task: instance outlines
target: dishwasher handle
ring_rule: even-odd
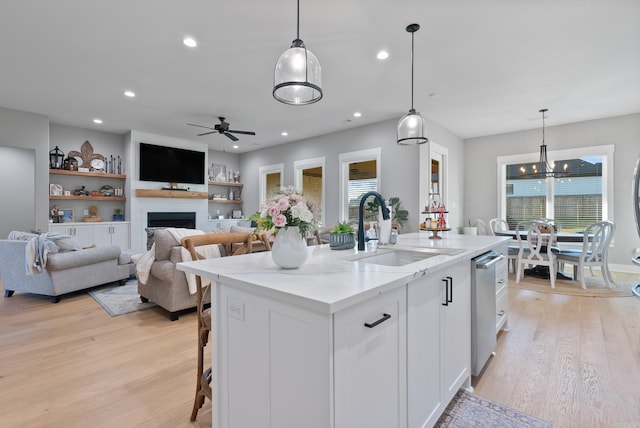
[[[486,256],[479,259],[475,260],[475,264],[477,269],[487,269],[500,261],[504,260],[504,255],[500,254],[494,254],[490,254]]]

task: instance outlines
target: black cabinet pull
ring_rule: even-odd
[[[445,294],[446,292],[445,301],[441,304],[444,306],[448,306],[448,305],[450,301],[449,292],[449,283],[448,279],[444,278],[443,277],[442,281],[445,282]]]
[[[451,303],[452,303],[453,299],[453,278],[449,276],[447,278],[450,289],[450,290],[448,294],[449,298],[448,302]]]
[[[379,324],[391,318],[391,315],[384,313],[382,318],[372,323],[364,323],[364,326],[368,328],[373,328]]]

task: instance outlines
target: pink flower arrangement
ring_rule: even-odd
[[[261,205],[260,210],[252,215],[250,219],[257,222],[257,226],[256,231],[274,229],[276,235],[279,229],[291,226],[297,226],[303,236],[314,229],[316,225],[315,214],[315,208],[312,202],[305,199],[297,190],[292,187],[282,187],[278,193],[271,199]]]

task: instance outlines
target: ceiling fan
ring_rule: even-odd
[[[218,117],[221,123],[214,125],[213,128],[206,126],[199,125],[195,124],[187,123],[187,125],[199,127],[208,129],[211,131],[198,134],[198,136],[202,136],[207,135],[214,133],[218,133],[223,134],[229,138],[233,141],[238,141],[238,138],[231,134],[235,133],[238,134],[251,135],[255,135],[255,132],[251,131],[229,130],[229,123],[225,121],[225,117]]]

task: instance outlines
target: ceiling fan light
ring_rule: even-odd
[[[279,58],[275,66],[273,95],[275,99],[286,104],[295,105],[305,105],[314,103],[318,101],[322,98],[323,94],[321,87],[321,67],[317,58],[311,51],[307,50],[302,41],[296,38],[293,43],[291,48],[284,52]]]
[[[427,137],[425,137],[426,123],[421,115],[413,109],[411,109],[408,114],[402,117],[398,123],[397,130],[397,144],[402,145],[410,145],[423,144],[429,141]]]

